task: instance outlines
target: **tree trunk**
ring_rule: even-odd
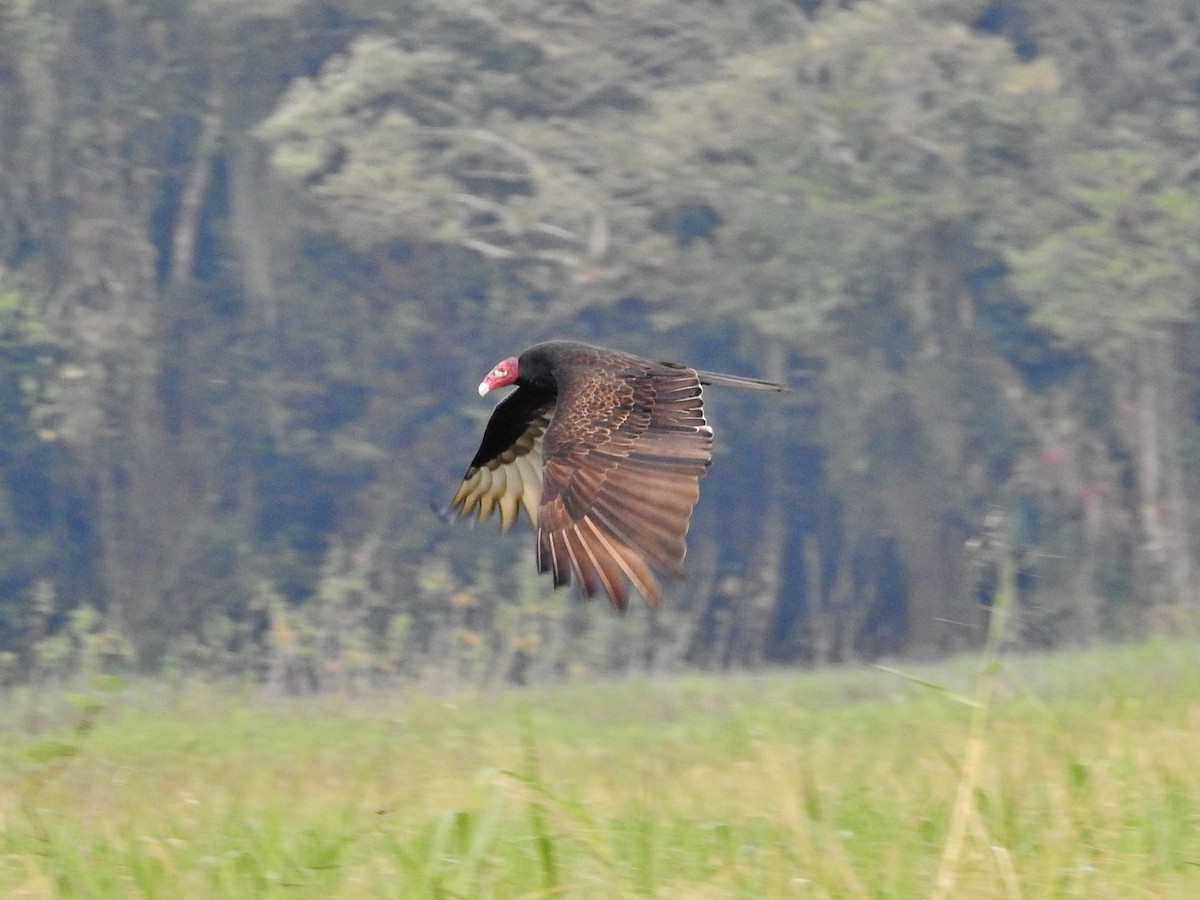
[[[815,532],[809,532],[803,536],[803,549],[806,596],[812,663],[816,666],[825,666],[831,661],[833,640],[832,624],[823,589],[822,562],[819,537]]]
[[[1175,425],[1177,415],[1169,339],[1162,335],[1151,335],[1137,342],[1134,369],[1137,382],[1137,429],[1136,434],[1141,526],[1143,541],[1138,569],[1139,594],[1151,605],[1193,605],[1195,600],[1192,578],[1191,544],[1189,522],[1190,508],[1182,474],[1178,448],[1179,437]]]
[[[742,600],[740,616],[745,624],[742,634],[742,662],[750,668],[760,667],[765,659],[774,614],[779,605],[787,534],[782,489],[786,482],[786,473],[783,461],[783,436],[779,427],[773,427],[766,435],[764,484],[769,485],[764,505],[759,510],[761,525],[752,562],[751,577],[747,579],[749,592]],[[767,380],[784,381],[784,356],[782,343],[772,339],[765,348],[764,373]],[[771,421],[784,422],[782,416]]]

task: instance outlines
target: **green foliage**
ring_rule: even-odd
[[[3,401],[0,407],[0,427],[5,438],[0,448],[0,462],[10,467],[20,458],[31,456],[39,443],[54,440],[56,435],[46,417],[46,406],[51,393],[50,378],[53,366],[59,357],[61,348],[37,318],[28,300],[18,291],[0,289],[0,395]]]
[[[562,689],[451,695],[418,692],[289,704],[261,700],[232,686],[130,685],[111,695],[85,741],[57,738],[74,749],[54,762],[35,763],[26,754],[55,736],[27,723],[31,710],[53,708],[52,697],[6,696],[0,723],[8,735],[0,786],[6,826],[0,834],[0,891],[11,894],[210,897],[515,896],[543,892],[550,879],[565,896],[870,896],[928,896],[950,828],[968,714],[946,696],[871,669],[610,683]],[[994,682],[955,896],[1189,896],[1196,888],[1194,810],[1200,799],[1200,761],[1190,725],[1200,691],[1193,644],[1160,642],[1061,655],[1005,657]],[[917,678],[968,693],[979,672],[979,658],[916,669]],[[42,831],[12,802],[30,771],[65,764],[36,796]]]
[[[1190,186],[1171,183],[1167,171],[1178,162],[1116,136],[1109,146],[1078,151],[1063,161],[1068,180],[1063,199],[1071,209],[1037,245],[1011,253],[1015,285],[1036,304],[1035,322],[1043,324],[1077,344],[1096,348],[1129,339],[1169,323],[1190,321],[1194,313],[1194,273],[1200,269],[1200,259],[1189,237],[1200,225],[1200,194]]]
[[[43,843],[49,843],[51,839],[38,804],[43,794],[54,781],[60,779],[82,752],[87,741],[108,707],[111,698],[123,689],[125,681],[115,676],[95,676],[90,680],[88,693],[70,694],[65,698],[68,705],[75,710],[75,719],[68,727],[65,737],[40,739],[27,746],[24,751],[24,762],[30,764],[15,786],[15,794],[31,829],[36,838]]]
[[[27,665],[31,638],[36,640],[43,625],[60,614],[60,588],[77,588],[88,569],[86,534],[66,505],[79,502],[63,452],[54,411],[55,389],[54,376],[63,348],[40,322],[25,295],[0,285],[0,551],[0,650],[20,650]]]

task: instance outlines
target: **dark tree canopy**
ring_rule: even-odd
[[[266,2],[70,0],[0,5],[0,479],[0,678],[96,666],[173,666],[252,674],[288,688],[430,676],[459,681],[554,678],[573,672],[801,663],[956,650],[980,641],[995,560],[978,548],[986,519],[998,515],[1020,573],[1019,640],[1033,647],[1194,623],[1197,546],[1200,221],[1200,51],[1191,0],[1032,3],[985,0],[608,4],[272,0]],[[732,391],[705,414],[718,435],[714,467],[690,521],[687,580],[664,583],[664,606],[620,618],[554,598],[516,543],[451,530],[428,510],[431,497],[454,491],[446,466],[485,425],[469,373],[535,341],[562,335],[718,371],[749,372],[796,387],[781,398]]]

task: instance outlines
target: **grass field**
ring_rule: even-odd
[[[967,790],[959,792],[973,710],[950,693],[973,694],[979,661],[966,659],[913,671],[942,690],[877,669],[613,683],[439,698],[420,693],[271,703],[231,688],[130,684],[69,702],[63,691],[9,694],[0,717],[0,897],[44,897],[371,897],[929,897],[949,871],[953,897],[1187,898],[1200,896],[1200,645],[1160,641],[1082,653],[1004,658]],[[962,845],[943,862],[956,808],[963,826]]]

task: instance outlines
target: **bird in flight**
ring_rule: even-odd
[[[576,342],[547,341],[497,363],[479,386],[480,395],[511,384],[518,388],[497,405],[485,429],[482,442],[446,512],[483,519],[498,510],[503,531],[524,511],[536,530],[536,565],[541,573],[551,572],[555,588],[571,583],[573,571],[586,597],[603,591],[619,611],[628,607],[629,585],[651,605],[659,604],[662,590],[655,573],[680,577],[691,513],[699,495],[699,481],[712,462],[713,431],[704,418],[702,386],[713,384],[772,391],[786,390],[783,385],[752,378],[703,371]]]

